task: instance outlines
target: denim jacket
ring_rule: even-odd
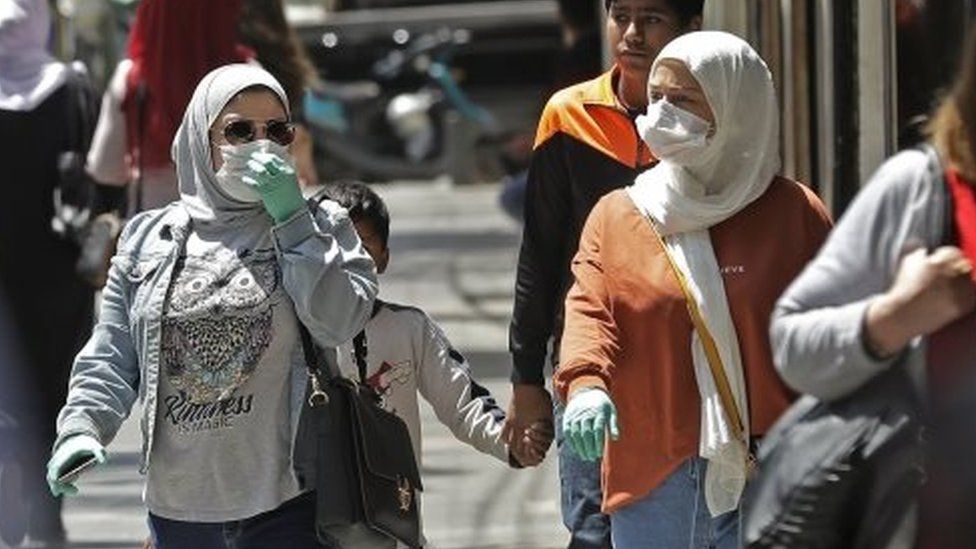
[[[178,201],[162,209],[147,211],[133,218],[125,228],[102,295],[100,317],[89,340],[74,361],[67,401],[59,416],[56,448],[69,436],[82,433],[92,435],[105,446],[114,438],[138,396],[143,405],[140,472],[145,473],[150,463],[157,409],[162,314],[174,267],[192,228],[191,217]],[[282,272],[283,287],[292,300],[298,317],[321,347],[334,347],[357,334],[368,320],[378,288],[375,269],[344,209],[330,201],[310,202],[310,207],[271,229]],[[292,368],[291,428],[296,437],[306,386],[305,365]]]

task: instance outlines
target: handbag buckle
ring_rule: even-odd
[[[413,491],[409,479],[403,477],[398,475],[397,482],[397,494],[400,512],[403,514],[407,514],[410,510],[413,499]]]
[[[312,392],[308,399],[309,405],[313,407],[323,406],[329,404],[329,397],[322,389],[317,375],[310,374],[310,376],[312,387]]]

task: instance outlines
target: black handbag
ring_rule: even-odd
[[[827,403],[806,395],[792,406],[767,435],[760,448],[758,475],[750,482],[743,504],[743,526],[744,546],[752,548],[779,547],[786,548],[881,548],[887,545],[911,506],[925,476],[924,424],[921,409],[911,380],[902,366],[897,364],[845,398]]]
[[[418,495],[422,486],[408,428],[400,418],[380,407],[380,397],[366,382],[366,337],[363,331],[354,340],[355,359],[359,372],[359,383],[340,376],[337,365],[331,362],[326,354],[319,352],[306,328],[301,326],[300,331],[312,386],[309,403],[316,431],[315,485],[317,493],[316,530],[320,541],[332,548],[395,548],[398,541],[414,549],[422,548]]]
[[[94,90],[84,69],[70,63],[67,67],[67,79],[64,85],[66,95],[65,106],[65,121],[68,138],[67,149],[59,153],[57,160],[58,183],[52,191],[52,201],[53,215],[51,221],[51,230],[61,238],[80,246],[83,242],[90,215],[90,206],[94,183],[85,170],[85,160],[95,128],[97,113],[97,105]]]

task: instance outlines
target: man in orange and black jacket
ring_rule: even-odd
[[[549,343],[552,338],[552,359],[555,368],[563,322],[563,302],[571,283],[570,262],[577,249],[582,228],[592,207],[607,192],[629,185],[640,172],[650,167],[655,160],[635,129],[634,119],[647,109],[646,85],[649,71],[659,51],[675,37],[700,28],[704,0],[604,0],[607,11],[607,37],[615,62],[613,69],[594,79],[560,90],[547,102],[538,129],[526,188],[525,221],[516,279],[514,311],[510,329],[510,350],[513,360],[513,395],[506,432],[511,443],[519,444],[530,425],[540,420],[553,421],[552,399],[545,387],[545,365]],[[570,548],[610,548],[609,519],[600,512],[601,498],[599,465],[585,462],[560,444],[560,468],[563,521],[572,534]],[[561,440],[557,422],[557,441]]]

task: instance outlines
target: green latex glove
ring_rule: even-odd
[[[596,461],[603,457],[605,434],[608,429],[611,437],[615,441],[619,438],[616,409],[608,394],[602,390],[593,388],[577,391],[571,396],[563,415],[563,425],[564,439],[579,456],[586,461]]]
[[[250,171],[241,178],[245,184],[253,186],[260,196],[266,210],[277,224],[283,222],[304,207],[306,203],[299,188],[295,169],[288,163],[280,157],[272,153],[262,152],[254,152],[246,163]]]
[[[69,437],[57,448],[47,464],[47,473],[46,477],[51,493],[56,497],[63,495],[74,495],[79,491],[72,482],[63,483],[58,481],[59,477],[70,470],[79,462],[93,455],[99,465],[107,460],[105,448],[94,437],[84,434],[80,434]]]

